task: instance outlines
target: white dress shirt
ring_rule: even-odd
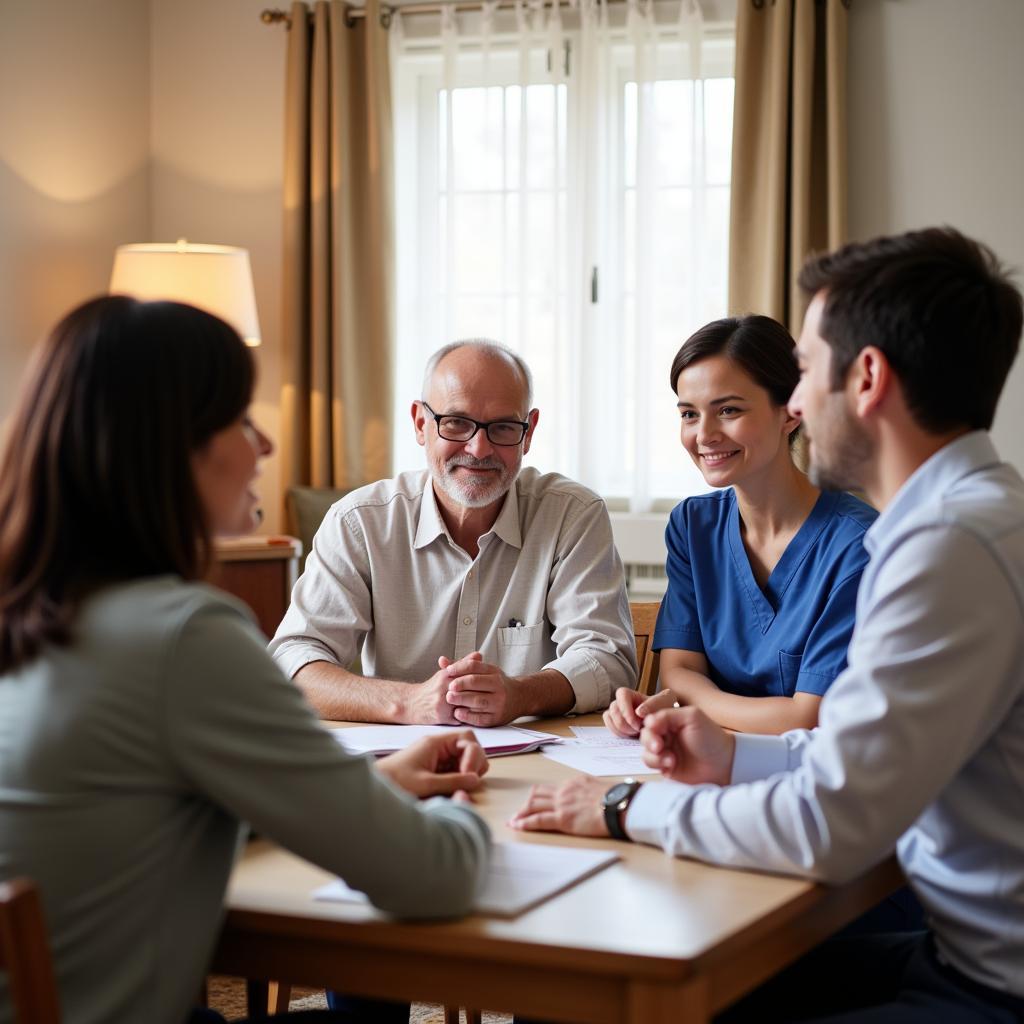
[[[896,848],[904,873],[927,911],[941,957],[965,974],[991,987],[1024,997],[1024,482],[1014,468],[1000,462],[987,434],[976,431],[945,446],[914,473],[868,532],[865,543],[871,558],[862,578],[848,667],[822,700],[819,728],[777,736],[738,736],[731,786],[643,785],[628,811],[626,825],[631,836],[679,854],[723,864],[791,873],[836,882],[851,878]]]
[[[290,677],[306,664],[321,659],[347,668],[361,651],[362,670],[367,676],[420,683],[436,673],[438,655],[456,660],[476,650],[508,675],[519,676],[553,668],[567,678],[576,696],[573,711],[582,713],[607,707],[617,686],[636,686],[637,664],[622,564],[615,549],[606,506],[596,494],[567,478],[526,468],[511,487],[494,526],[479,539],[479,553],[475,559],[453,541],[440,514],[428,471],[411,472],[358,489],[332,506],[315,537],[305,571],[293,591],[291,604],[270,646],[271,654]]]

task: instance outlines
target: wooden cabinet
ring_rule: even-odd
[[[291,591],[297,577],[302,545],[297,539],[285,536],[253,537],[222,539],[215,542],[215,563],[210,582],[244,601],[254,612],[260,627],[268,639],[273,636],[289,604]]]

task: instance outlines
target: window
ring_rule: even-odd
[[[732,26],[656,24],[622,8],[619,26],[525,22],[502,32],[471,24],[433,37],[402,37],[394,57],[397,186],[398,318],[395,437],[396,469],[421,462],[408,422],[408,400],[419,396],[421,369],[432,350],[457,337],[498,338],[523,355],[533,369],[540,422],[528,462],[580,479],[620,507],[643,511],[707,488],[678,445],[678,416],[667,381],[672,355],[694,328],[725,313],[732,106]]]

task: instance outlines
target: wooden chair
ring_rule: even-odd
[[[660,655],[652,649],[656,621],[661,602],[629,602],[633,625],[639,671],[638,692],[644,696],[651,696],[655,691],[658,679]]]
[[[0,969],[7,974],[10,998],[16,1024],[60,1024],[60,1011],[41,901],[35,883],[23,876],[0,884]]]

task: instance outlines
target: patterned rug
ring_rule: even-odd
[[[208,999],[210,1007],[218,1011],[229,1021],[244,1019],[246,1014],[245,983],[238,979],[211,975],[208,979]],[[326,1008],[326,1000],[322,990],[296,988],[291,993],[290,1010],[296,1010]],[[410,1024],[444,1024],[443,1006],[431,1004],[413,1003],[410,1014]],[[483,1016],[484,1024],[510,1024],[512,1018],[508,1015],[485,1012]],[[460,1019],[465,1024],[465,1014]]]

